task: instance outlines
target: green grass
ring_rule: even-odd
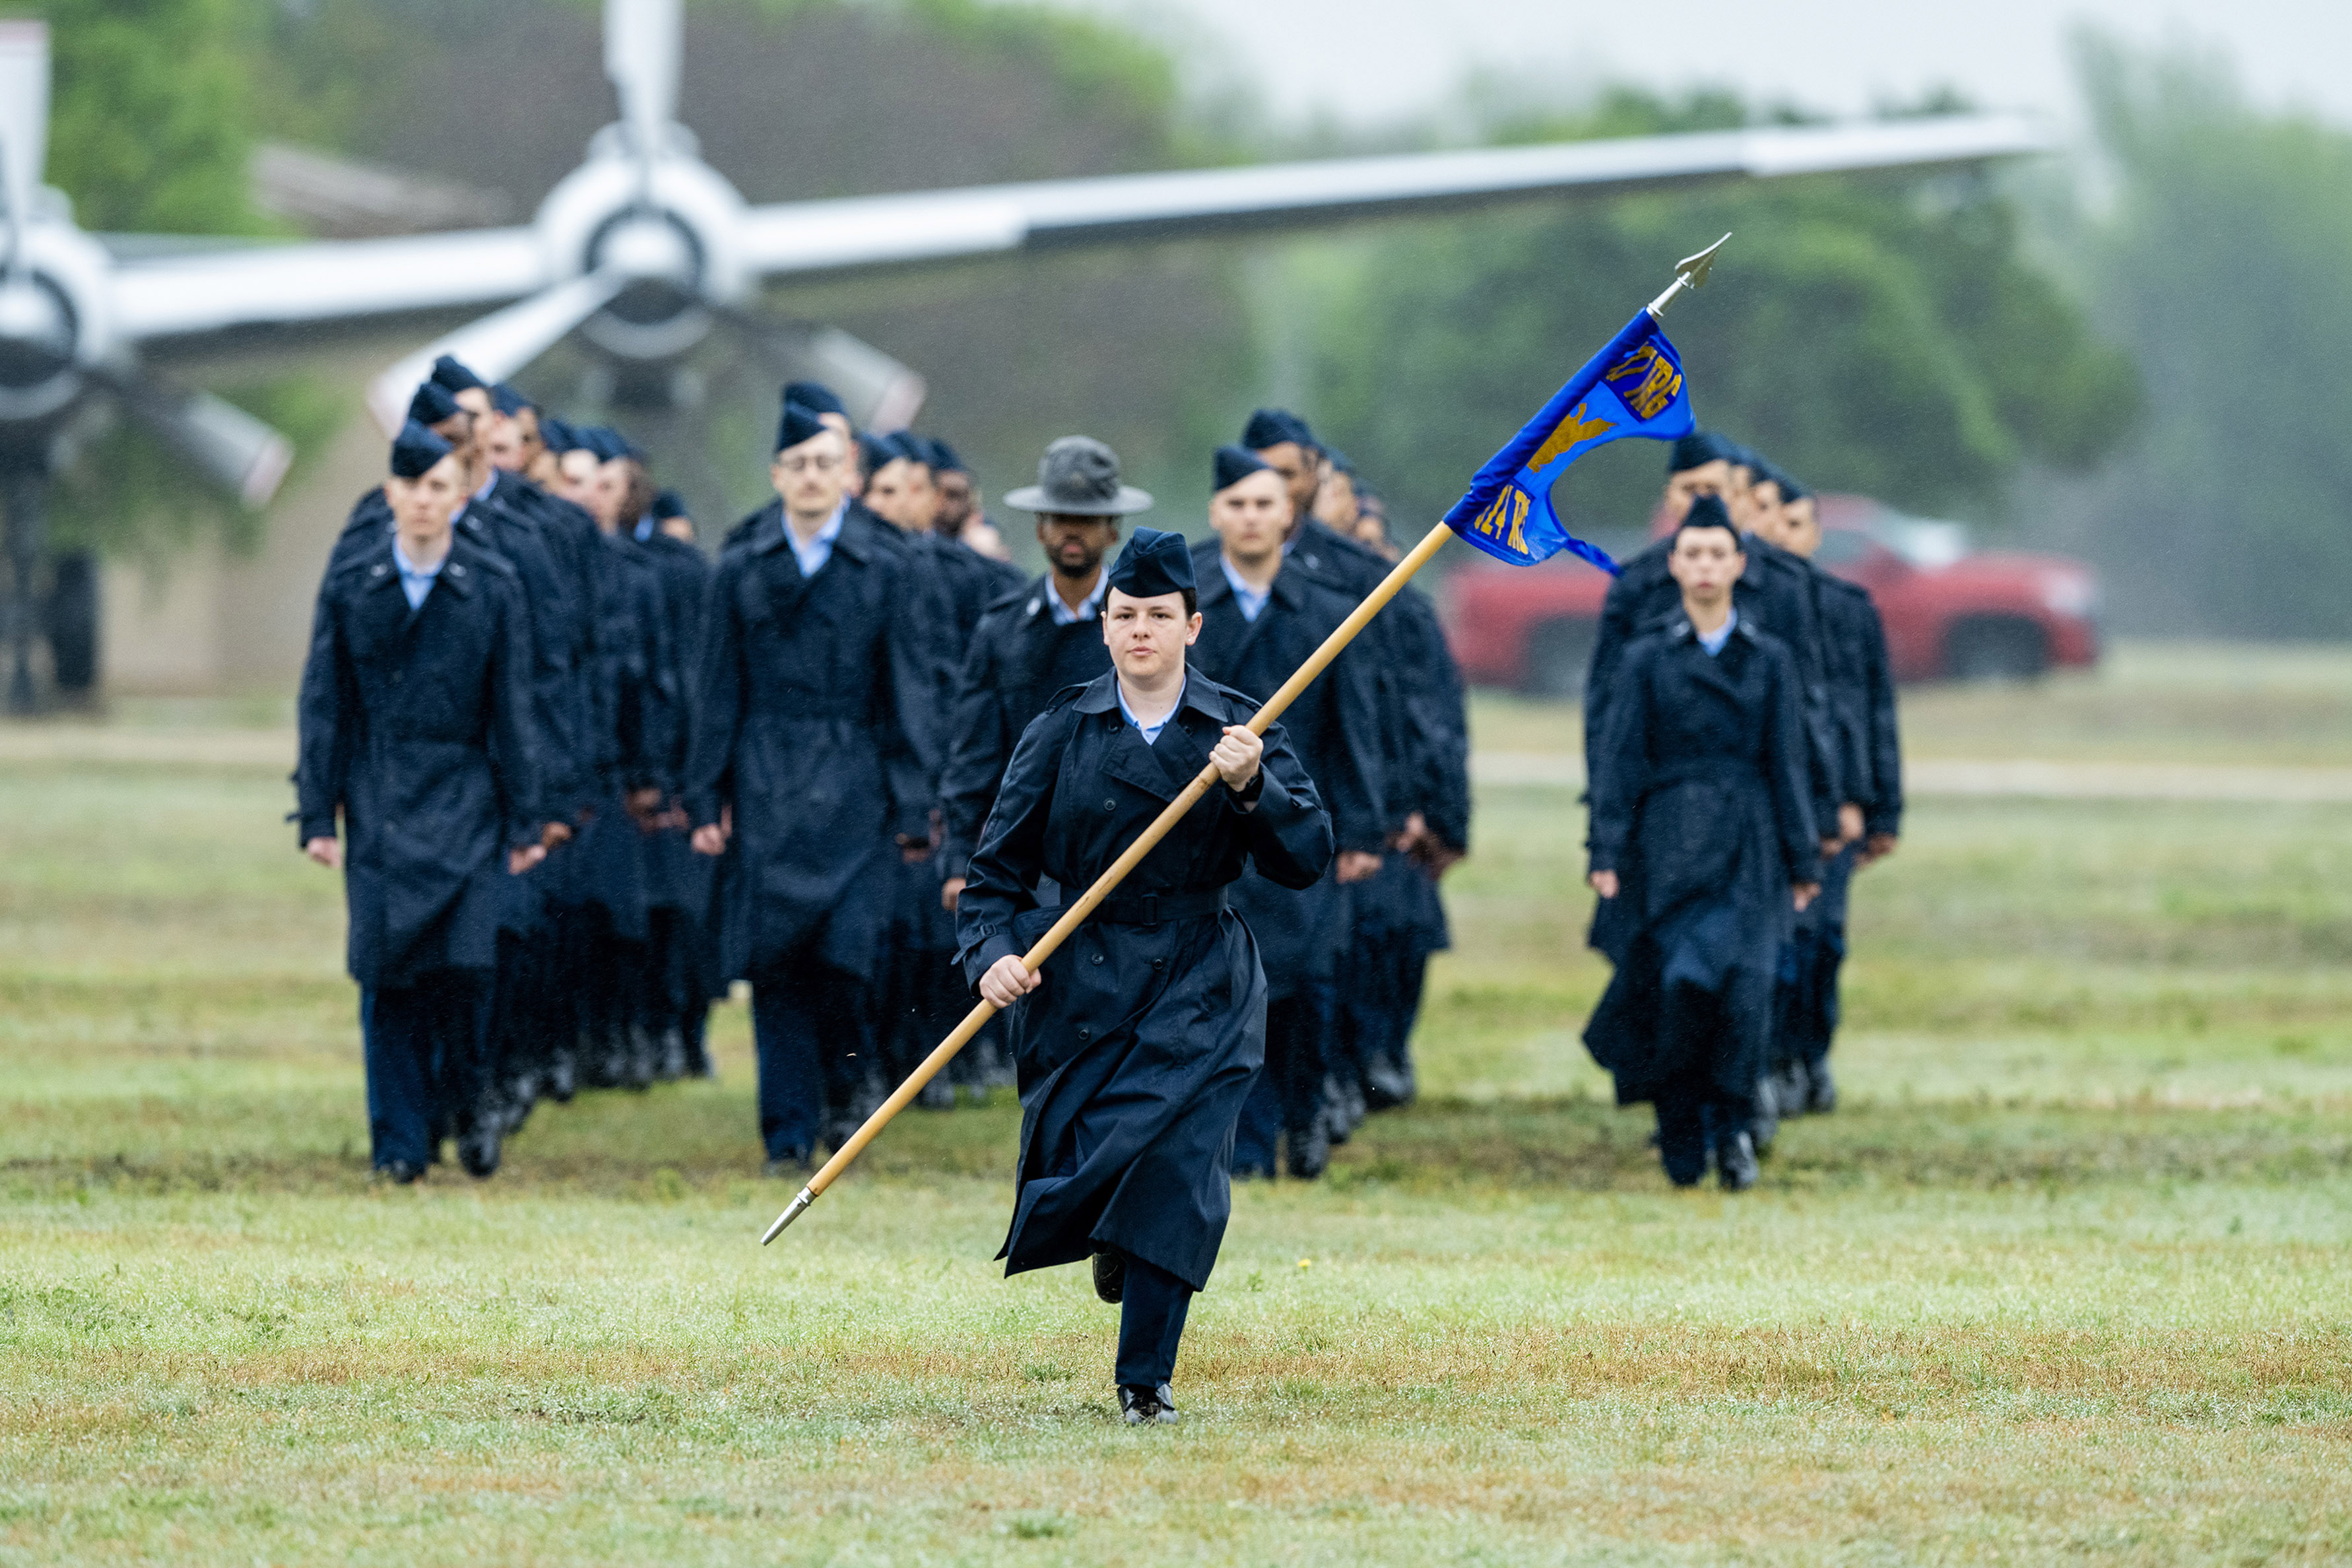
[[[340,976],[340,889],[293,854],[283,779],[268,770],[16,763],[0,770],[0,1562],[470,1563],[2340,1562],[2352,1557],[2352,807],[1923,802],[1902,850],[1857,888],[1840,1115],[1791,1125],[1755,1194],[1674,1194],[1576,1040],[1606,970],[1582,948],[1581,821],[1558,791],[1486,790],[1475,854],[1448,884],[1458,946],[1436,964],[1420,1049],[1425,1100],[1367,1126],[1323,1184],[1244,1188],[1213,1288],[1198,1301],[1178,1379],[1185,1426],[1141,1435],[1117,1426],[1108,1386],[1112,1321],[1076,1270],[999,1278],[1014,1106],[908,1116],[783,1240],[754,1245],[787,1192],[757,1178],[743,1009],[717,1014],[721,1079],[541,1109],[495,1182],[369,1186],[351,986]],[[2052,689],[1969,695],[2011,710],[1990,733],[2043,733]],[[2221,755],[2223,737],[2180,714],[2162,721],[2178,755]],[[2342,699],[2316,676],[2280,700],[2294,715]],[[2232,713],[2228,732],[2291,733],[2299,719]],[[1573,715],[1528,710],[1511,722],[1570,731]]]

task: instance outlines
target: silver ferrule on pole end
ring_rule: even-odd
[[[815,1194],[805,1185],[794,1197],[761,1237],[761,1244],[763,1247],[771,1243],[814,1203]]]
[[[1645,309],[1654,319],[1660,317],[1685,289],[1695,290],[1705,285],[1717,254],[1732,236],[1727,233],[1712,245],[1677,263],[1675,281]]]

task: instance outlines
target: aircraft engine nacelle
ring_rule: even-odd
[[[36,222],[23,231],[24,254],[17,264],[0,269],[0,425],[33,424],[51,420],[69,408],[89,384],[87,373],[103,364],[118,347],[110,309],[109,257],[98,243],[68,224]]]
[[[647,161],[625,150],[617,125],[594,139],[588,162],[560,183],[544,200],[534,222],[553,278],[564,279],[610,269],[629,279],[627,286],[583,327],[595,345],[621,359],[653,361],[675,357],[698,343],[713,324],[708,305],[737,305],[752,291],[753,278],[740,246],[745,203],[731,184],[695,155],[690,135],[673,126],[671,143]]]

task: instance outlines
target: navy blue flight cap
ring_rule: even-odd
[[[436,382],[428,380],[419,385],[407,410],[408,418],[427,426],[438,424],[462,412],[450,390]]]
[[[848,418],[846,407],[838,395],[823,383],[811,380],[802,380],[786,383],[782,390],[782,399],[787,403],[795,403],[815,413],[837,415]]]
[[[434,362],[430,379],[452,393],[477,388],[484,388],[487,384],[474,372],[450,355],[443,354]]]
[[[1676,533],[1690,528],[1721,528],[1729,530],[1737,541],[1739,532],[1721,498],[1704,494],[1695,499],[1687,514],[1677,527]]]
[[[1108,585],[1134,597],[1149,597],[1197,590],[1189,544],[1181,534],[1139,526],[1122,550],[1109,574]]]
[[[676,490],[666,489],[658,491],[654,499],[650,513],[657,521],[681,518],[689,518],[689,513],[684,500]]]
[[[567,422],[553,416],[545,416],[540,421],[542,443],[548,450],[560,455],[581,447],[583,443],[578,431]]]
[[[946,442],[937,438],[926,437],[925,441],[931,468],[935,473],[967,472],[971,471],[957,451]]]
[[[818,412],[794,401],[786,401],[782,408],[774,449],[779,453],[799,446],[824,433],[829,427],[818,417]]]
[[[500,383],[490,389],[493,406],[501,415],[511,416],[525,409],[535,406],[526,395],[509,383]]]
[[[1814,493],[1808,487],[1791,476],[1776,471],[1775,477],[1779,483],[1782,502],[1787,503],[1807,499]]]
[[[1295,443],[1306,448],[1316,449],[1318,445],[1310,428],[1303,419],[1286,410],[1262,408],[1254,412],[1246,424],[1240,444],[1253,451],[1264,451],[1285,443]]]
[[[636,456],[634,447],[616,430],[612,427],[600,426],[589,427],[580,432],[582,444],[597,456],[600,460],[608,461]]]
[[[1672,449],[1668,470],[1669,476],[1702,467],[1717,459],[1738,463],[1740,449],[1730,440],[1712,431],[1696,429],[1676,439]]]
[[[391,473],[404,479],[418,479],[455,450],[452,444],[413,417],[404,426],[393,443],[391,453]]]
[[[1213,459],[1213,491],[1221,492],[1257,472],[1271,471],[1271,468],[1252,451],[1241,446],[1226,445],[1216,449]]]

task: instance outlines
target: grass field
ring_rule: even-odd
[[[370,1187],[338,887],[293,855],[281,768],[11,761],[0,764],[0,1563],[2322,1563],[2352,1560],[2352,807],[1925,801],[1901,851],[1857,890],[1839,1115],[1791,1125],[1755,1194],[1673,1194],[1576,1040],[1605,969],[1581,947],[1580,818],[1559,791],[1485,791],[1475,855],[1448,882],[1458,950],[1439,962],[1420,1045],[1425,1100],[1367,1126],[1323,1184],[1247,1188],[1178,1374],[1185,1426],[1139,1434],[1116,1425],[1107,1375],[1113,1320],[1076,1272],[997,1277],[1014,1107],[909,1116],[783,1241],[754,1245],[787,1192],[757,1179],[743,1009],[718,1014],[722,1079],[541,1110],[494,1183]],[[1921,755],[2352,762],[2352,656],[2129,649],[2103,676],[2027,690],[1920,693],[1907,709]],[[1481,745],[1540,752],[1574,715],[1482,700]],[[218,713],[143,710],[146,725],[217,721]]]

